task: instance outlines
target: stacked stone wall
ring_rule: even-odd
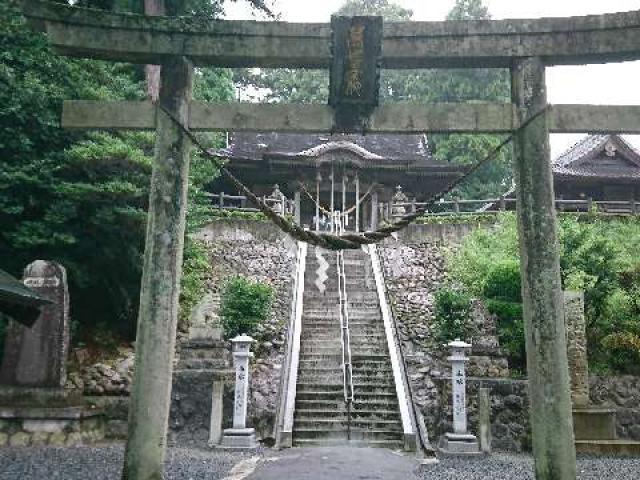
[[[209,293],[219,294],[226,279],[237,274],[270,285],[274,291],[274,299],[269,317],[254,336],[258,342],[251,348],[255,353],[252,369],[248,423],[256,428],[260,439],[271,437],[274,422],[287,327],[290,313],[297,244],[271,223],[257,221],[225,219],[214,222],[203,229],[194,237],[206,244],[212,269],[207,284]],[[121,348],[113,359],[94,364],[85,364],[68,376],[67,389],[74,390],[92,398],[92,403],[105,407],[107,419],[107,436],[114,438],[125,437],[128,402],[133,377],[134,355],[133,349]],[[212,372],[179,368],[174,372],[170,424],[170,440],[173,444],[186,445],[192,444],[207,445],[213,376]],[[232,415],[231,409],[233,384],[229,384],[225,390],[225,427],[229,427]],[[180,340],[178,346],[178,358],[180,354]]]
[[[388,299],[398,327],[398,332],[407,365],[414,401],[421,409],[430,432],[439,431],[442,397],[441,378],[448,376],[451,368],[446,359],[448,351],[436,338],[434,327],[434,311],[435,295],[438,289],[449,281],[445,258],[448,250],[455,249],[464,236],[473,230],[473,226],[465,225],[420,225],[414,226],[395,239],[386,240],[379,249],[385,277]],[[499,378],[509,376],[508,366],[499,349],[496,333],[495,319],[488,314],[481,303],[473,301],[472,318],[476,335],[470,339],[474,345],[468,375],[474,376]]]
[[[254,337],[257,341],[252,349],[255,353],[255,360],[252,364],[252,370],[248,419],[250,425],[256,428],[258,437],[264,439],[272,437],[281,371],[283,363],[285,338],[290,315],[297,245],[293,240],[269,222],[227,219],[214,222],[200,231],[196,237],[207,245],[212,269],[212,274],[209,281],[209,290],[214,293],[219,293],[226,279],[233,275],[241,275],[270,285],[275,293],[269,320],[260,327]]]

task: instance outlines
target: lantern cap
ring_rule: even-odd
[[[237,336],[232,339],[231,338],[231,342],[236,343],[251,343],[255,341],[253,338],[243,333],[243,334]]]
[[[445,345],[451,348],[470,348],[473,346],[469,343],[467,343],[457,338],[453,341]]]

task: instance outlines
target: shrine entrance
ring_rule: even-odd
[[[330,25],[266,22],[210,21],[112,14],[38,0],[21,1],[23,11],[36,27],[46,30],[51,45],[61,54],[106,60],[162,65],[159,102],[66,102],[62,122],[65,128],[145,129],[157,131],[136,350],[135,379],[130,406],[129,432],[123,479],[162,479],[183,249],[189,155],[197,131],[258,131],[348,133],[490,133],[511,135],[502,147],[513,142],[522,273],[523,299],[531,407],[532,441],[537,479],[575,479],[576,470],[555,211],[549,147],[549,132],[640,133],[640,106],[547,105],[545,66],[640,59],[640,17],[637,12],[563,19],[456,22],[403,22],[384,25],[379,17],[335,17]],[[191,101],[193,66],[327,68],[332,72],[329,105],[202,104]],[[378,106],[379,68],[471,68],[475,67],[510,68],[512,81],[512,102],[503,104],[395,104]],[[309,233],[268,209],[249,189],[243,192],[282,229],[302,240],[333,249],[354,248],[379,241],[417,218],[421,210],[405,215],[392,226],[341,236]]]

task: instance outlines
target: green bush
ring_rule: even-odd
[[[207,277],[211,269],[209,262],[206,246],[202,243],[191,239],[187,235],[185,242],[183,261],[183,268],[181,280],[181,289],[179,303],[179,311],[178,328],[182,331],[186,331],[189,326],[189,319],[192,310],[203,297],[206,291],[206,283]]]
[[[522,372],[526,371],[526,352],[524,326],[522,304],[520,303],[496,299],[486,299],[485,301],[488,311],[497,317],[497,331],[500,345],[507,356],[511,370]]]
[[[470,321],[471,305],[471,298],[467,293],[462,290],[449,287],[443,287],[436,292],[435,303],[435,316],[436,338],[442,342],[447,342],[458,338],[468,340],[471,336],[473,332],[473,327]]]
[[[609,364],[616,370],[623,373],[632,374],[636,375],[640,373],[640,336],[627,332],[622,333],[615,333],[607,336],[601,341],[603,346],[608,355]]]
[[[486,282],[483,289],[483,297],[502,300],[510,302],[522,302],[521,291],[521,284],[520,267],[518,261],[509,260],[497,264],[488,272]]]
[[[604,338],[617,333],[640,335],[640,267],[636,255],[640,248],[640,221],[636,217],[616,218],[593,215],[559,214],[559,232],[562,285],[565,290],[583,290],[585,294],[585,306],[589,359],[591,366],[617,370],[622,363],[609,364],[614,361],[602,342]],[[460,248],[450,253],[447,260],[453,281],[457,282],[473,295],[483,299],[489,304],[489,308],[498,318],[498,334],[513,366],[524,365],[523,345],[524,341],[521,308],[508,303],[521,304],[518,238],[515,216],[511,212],[498,215],[496,224],[483,228],[479,228],[466,237]]]
[[[222,294],[221,315],[225,337],[229,339],[241,334],[255,335],[256,327],[267,319],[273,298],[273,291],[270,286],[259,282],[253,282],[245,277],[235,276],[225,283]]]

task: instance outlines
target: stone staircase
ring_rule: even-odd
[[[344,252],[352,351],[354,399],[351,415],[351,442],[347,434],[348,417],[344,396],[342,358],[342,347],[340,339],[339,296],[336,269],[336,253],[309,247],[306,262],[305,287],[293,438],[293,446],[332,445],[376,446],[390,448],[402,448],[404,437],[389,354],[369,255],[361,250]]]

